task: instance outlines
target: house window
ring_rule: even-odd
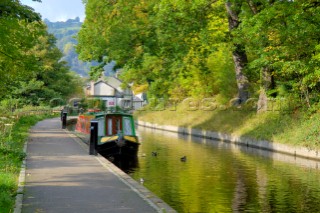
[[[124,100],[123,103],[123,108],[128,109],[131,107],[131,101],[129,100]]]

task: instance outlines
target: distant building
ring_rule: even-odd
[[[146,105],[147,104],[147,100],[146,95],[145,93],[138,93],[140,94],[135,94],[133,97],[133,107],[134,111],[136,109],[138,109]]]
[[[132,106],[133,104],[133,109],[135,110],[140,108],[144,106],[146,103],[145,101],[140,98],[136,96],[133,96],[133,102]]]
[[[122,81],[115,77],[106,77],[106,78],[98,80],[97,82],[91,81],[89,85],[87,85],[85,93],[87,97],[96,98],[98,98],[104,101],[105,101],[106,107],[116,107],[116,106],[120,107],[124,109],[133,109],[133,94],[130,88],[128,87],[124,89],[122,87]]]

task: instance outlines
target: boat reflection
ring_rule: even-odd
[[[138,157],[136,156],[122,156],[118,155],[114,156],[107,156],[102,154],[104,153],[100,153],[101,155],[107,159],[124,172],[128,174],[130,174],[134,172],[135,170],[139,168],[139,164]]]

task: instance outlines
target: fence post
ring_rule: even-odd
[[[91,120],[90,123],[90,140],[89,151],[89,155],[97,155],[96,146],[97,148],[98,136],[98,121],[96,120]]]
[[[62,115],[62,129],[66,129],[67,123],[67,112],[63,112]]]

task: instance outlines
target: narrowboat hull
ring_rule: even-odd
[[[109,156],[123,156],[132,157],[137,156],[137,155],[139,148],[140,143],[138,142],[138,138],[135,136],[125,136],[121,139],[119,139],[119,136],[106,136],[108,137],[103,137],[97,145],[97,151],[104,156],[108,157]]]

